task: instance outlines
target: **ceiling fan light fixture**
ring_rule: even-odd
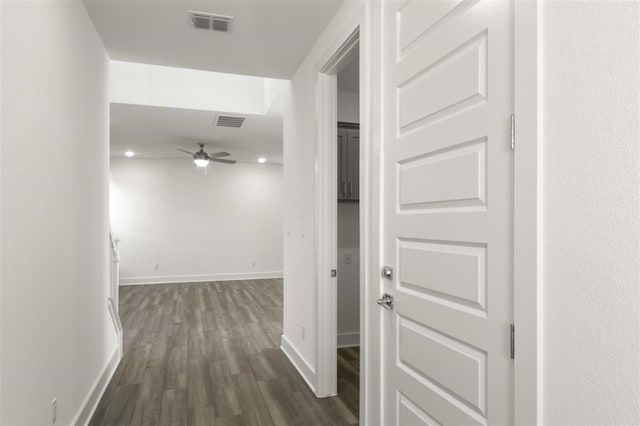
[[[194,153],[181,148],[177,148],[177,150],[190,155],[193,159],[194,163],[198,169],[204,171],[204,174],[207,174],[207,167],[212,161],[215,162],[230,164],[234,164],[237,162],[231,159],[221,158],[222,157],[226,157],[230,155],[228,152],[218,152],[210,154],[204,151],[205,143],[199,143],[200,150]]]
[[[209,160],[205,158],[196,158],[195,160],[194,158],[194,163],[197,167],[202,168],[207,167],[209,163]]]

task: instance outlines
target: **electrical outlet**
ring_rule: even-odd
[[[252,263],[252,267],[255,267],[256,266],[256,262],[254,260]]]
[[[350,252],[345,252],[345,264],[351,264],[352,262],[352,253]]]
[[[154,270],[159,270],[159,266],[161,266],[159,264],[155,264],[154,266]]]
[[[301,331],[301,336],[302,340],[305,340],[305,328],[306,327],[302,326]]]
[[[54,425],[57,419],[57,400],[55,397],[51,402],[51,419],[52,417],[51,424]]]

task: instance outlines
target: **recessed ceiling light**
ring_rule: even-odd
[[[260,163],[264,163],[266,162],[266,158],[262,157],[261,157],[256,160]]]
[[[136,154],[132,151],[126,151],[125,154],[125,156],[130,157],[132,157]]]

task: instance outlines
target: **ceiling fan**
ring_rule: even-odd
[[[198,168],[204,168],[206,174],[206,168],[211,160],[212,161],[229,164],[234,164],[237,162],[235,160],[225,159],[220,157],[225,157],[231,155],[227,152],[219,152],[210,154],[204,151],[205,144],[199,142],[200,150],[195,153],[190,152],[181,148],[177,148],[177,150],[188,154],[192,156],[195,164]]]

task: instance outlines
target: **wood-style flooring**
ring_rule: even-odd
[[[90,425],[226,425],[345,425],[358,423],[359,348],[340,349],[338,355],[338,397],[317,399],[279,348],[282,329],[282,279],[225,282],[129,286],[120,288],[120,313],[124,328],[125,349],[123,361],[116,371],[91,420]]]

